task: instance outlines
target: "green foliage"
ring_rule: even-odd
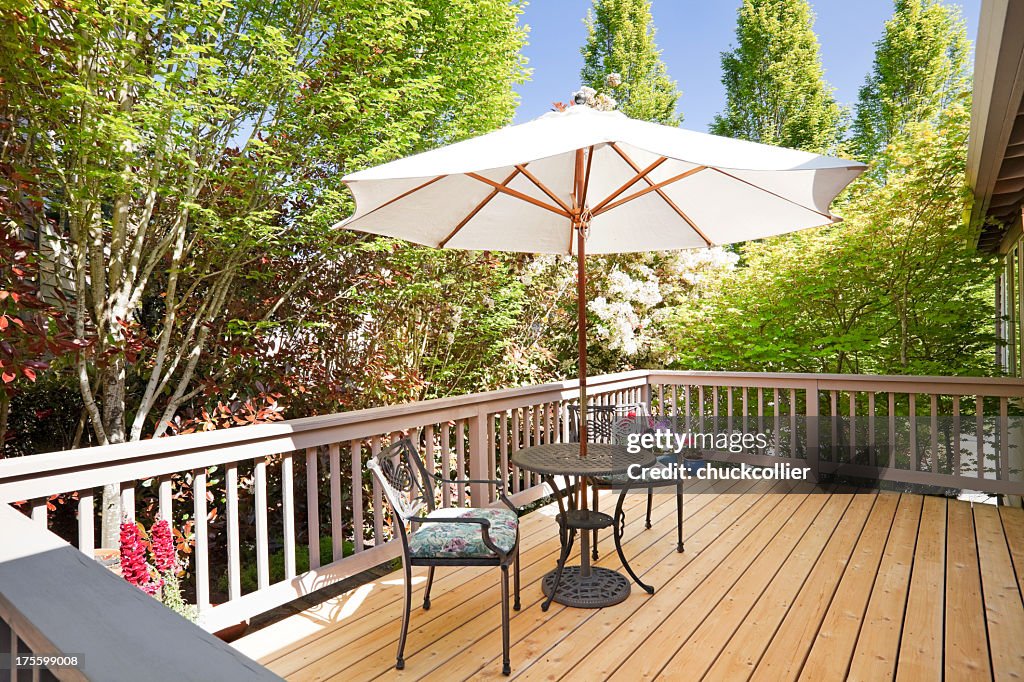
[[[832,227],[744,244],[741,253],[744,264],[706,296],[676,310],[667,341],[681,367],[700,369],[940,375],[983,375],[992,372],[991,296],[995,269],[992,260],[973,251],[969,244],[969,229],[961,223],[969,192],[964,175],[968,125],[968,109],[960,102],[942,116],[938,128],[928,123],[908,125],[908,134],[896,141],[879,161],[890,169],[884,183],[867,174],[852,187],[844,206],[845,221]]]
[[[78,360],[76,377],[92,427],[101,443],[161,434],[180,407],[201,396],[219,393],[224,382],[252,382],[253,359],[274,332],[297,333],[280,315],[284,302],[303,297],[303,288],[345,254],[344,241],[330,226],[351,210],[351,199],[338,180],[344,173],[495,128],[510,121],[515,101],[512,84],[525,76],[518,3],[493,0],[300,1],[212,0],[159,3],[143,0],[41,4],[16,0],[0,10],[0,115],[15,124],[2,129],[1,162],[34,179],[71,261],[71,313],[79,337],[92,330],[98,338],[90,357]],[[320,282],[325,297],[338,297],[353,281]],[[353,271],[373,269],[371,255]],[[282,377],[256,376],[276,385]],[[312,311],[297,312],[306,324]]]
[[[965,26],[957,8],[932,0],[896,0],[893,18],[886,22],[882,38],[877,42],[873,68],[860,92],[853,128],[853,146],[858,157],[868,161],[881,151],[911,123],[925,121],[936,122],[939,115],[950,103],[970,89],[969,70],[970,48]]]
[[[710,130],[715,134],[821,153],[834,149],[841,135],[843,111],[833,98],[831,89],[824,80],[817,39],[813,31],[813,14],[806,0],[745,0],[739,10],[736,30],[737,44],[733,50],[722,54],[723,83],[726,87],[727,101],[725,111],[716,115]]]
[[[581,74],[582,83],[598,91],[605,91],[609,74],[620,74],[622,83],[612,93],[618,102],[618,109],[631,117],[677,126],[683,119],[675,110],[680,93],[675,82],[670,79],[655,42],[655,30],[652,22],[650,0],[595,0],[592,10],[588,12],[586,23],[588,31],[587,42],[581,50],[585,61]]]

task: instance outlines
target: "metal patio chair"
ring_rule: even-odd
[[[414,565],[429,567],[423,602],[424,611],[430,609],[430,593],[436,567],[499,566],[502,574],[501,591],[503,650],[503,674],[510,675],[509,592],[509,566],[514,564],[514,610],[520,610],[519,524],[516,509],[507,496],[503,480],[448,479],[427,470],[412,440],[407,437],[392,444],[370,460],[367,465],[385,493],[393,513],[393,526],[402,543],[405,586],[404,608],[395,669],[404,669],[404,652],[410,619],[412,595],[411,570]],[[457,507],[435,507],[437,485],[486,483],[495,485],[504,507],[473,508]]]
[[[620,443],[625,445],[624,439],[631,433],[643,433],[649,429],[650,414],[643,402],[617,405],[592,405],[587,407],[587,432],[588,442],[599,443]],[[640,489],[646,488],[648,493],[646,511],[645,528],[650,530],[654,487],[676,486],[677,528],[677,552],[684,552],[683,533],[683,511],[684,505],[682,483],[665,480],[653,480],[647,485],[623,476],[597,477],[592,480],[592,498],[591,509],[599,511],[599,491],[620,489],[624,486]],[[579,442],[579,405],[569,405],[570,441]],[[655,466],[662,467],[678,462],[679,455],[660,455]],[[592,540],[592,559],[598,560],[598,530],[594,529]]]

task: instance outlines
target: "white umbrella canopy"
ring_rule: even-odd
[[[578,263],[577,292],[581,407],[586,405],[585,255],[699,248],[767,237],[839,221],[828,209],[832,199],[867,167],[853,161],[721,137],[631,119],[620,112],[600,112],[585,106],[574,106],[525,123],[344,176],[356,200],[356,213],[334,226],[394,237],[431,247],[577,255]],[[587,425],[586,410],[580,409],[580,455],[586,456]]]
[[[573,106],[526,123],[344,176],[356,199],[356,212],[336,226],[395,237],[433,247],[563,254],[576,253],[572,212],[581,206],[591,211],[585,252],[593,254],[696,248],[745,241],[826,224],[838,220],[829,211],[830,201],[866,167],[853,161],[721,137],[631,119],[618,112],[600,112],[585,106]],[[582,180],[582,203],[577,196],[577,179]]]

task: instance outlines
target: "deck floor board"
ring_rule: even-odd
[[[522,518],[522,611],[512,613],[512,677],[527,680],[638,678],[727,680],[828,679],[938,679],[944,668],[950,679],[1018,679],[1023,677],[1024,600],[1021,596],[1024,511],[913,495],[843,491],[809,494],[788,484],[738,483],[718,491],[686,495],[685,553],[675,552],[675,496],[656,494],[650,531],[643,528],[645,494],[628,496],[625,550],[635,570],[658,590],[651,596],[636,588],[622,604],[598,610],[573,609],[554,604],[546,614],[540,610],[540,577],[554,566],[558,547],[551,505]],[[244,637],[235,646],[289,680],[458,679],[500,678],[499,572],[492,568],[438,569],[429,613],[420,607],[426,570],[414,570],[414,605],[404,671],[393,670],[403,593],[400,570]],[[600,566],[621,567],[607,532],[602,536]],[[601,506],[611,508],[615,501],[608,493]]]

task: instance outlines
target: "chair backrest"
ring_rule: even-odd
[[[645,405],[641,402],[617,405],[591,405],[587,407],[587,441],[593,443],[623,443],[628,434],[642,432],[648,428],[647,419],[649,415]],[[568,405],[570,442],[579,442],[579,405]]]
[[[434,480],[427,471],[411,438],[405,437],[383,449],[367,463],[367,467],[378,481],[394,512],[404,523],[425,510],[429,512],[434,509]]]

